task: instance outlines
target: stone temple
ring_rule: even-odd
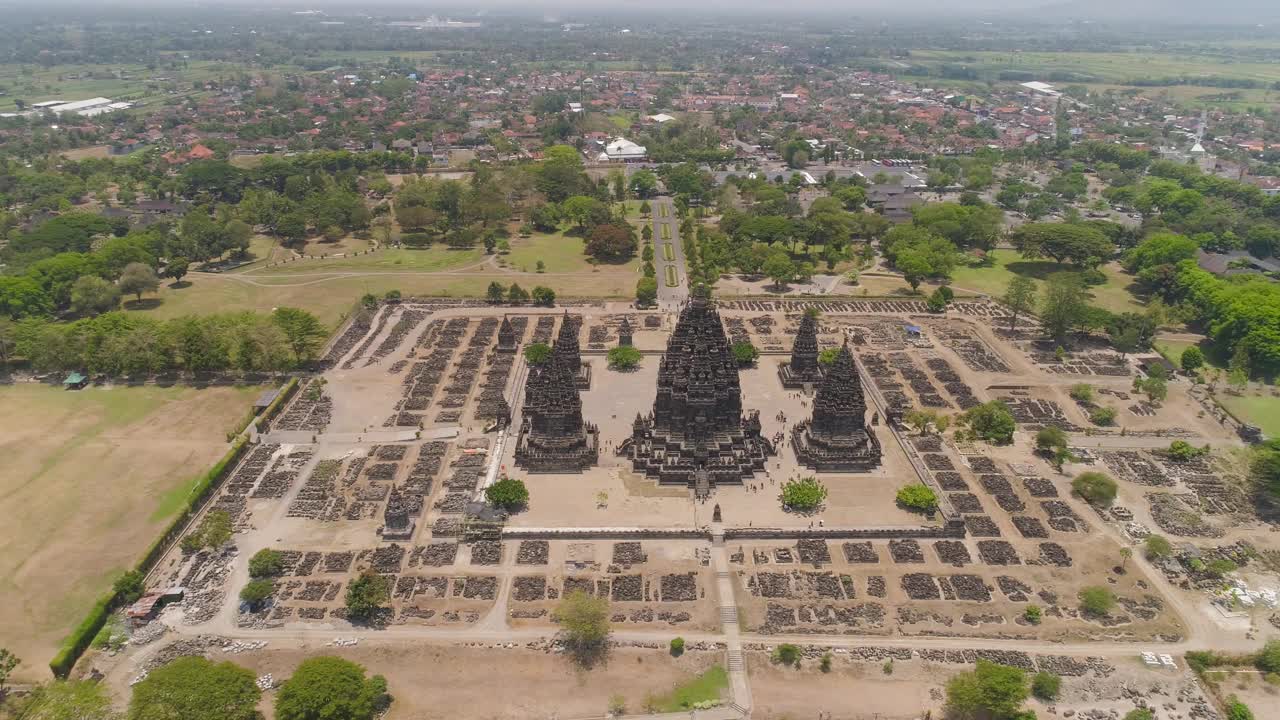
[[[582,361],[580,352],[579,333],[581,317],[571,317],[566,309],[563,317],[553,349],[553,354],[560,358],[570,371],[576,386],[581,389],[588,389],[591,381],[591,365]]]
[[[663,484],[682,484],[695,489],[697,496],[704,497],[718,484],[739,484],[765,467],[766,458],[774,453],[773,445],[761,436],[758,412],[744,416],[737,364],[718,313],[708,298],[697,295],[683,308],[659,366],[656,399],[649,417],[636,416],[631,437],[619,445],[618,454],[630,457],[635,471],[657,479]]]
[[[792,389],[802,388],[808,385],[817,385],[822,379],[823,375],[818,361],[819,351],[817,341],[817,325],[815,317],[806,312],[802,317],[793,346],[790,362],[780,363],[778,372],[782,386]]]
[[[825,472],[869,472],[880,464],[882,452],[880,443],[872,430],[866,426],[866,401],[854,360],[846,342],[825,374],[814,398],[812,418],[800,423],[792,429],[792,440],[798,460],[810,468]]]
[[[514,462],[528,472],[553,473],[582,472],[598,462],[599,442],[598,428],[583,421],[581,398],[571,363],[557,343],[546,363],[539,367],[531,367],[525,386],[525,397]],[[575,342],[572,355],[579,360]]]

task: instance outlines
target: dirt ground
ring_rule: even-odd
[[[14,680],[46,679],[48,662],[59,642],[119,572],[131,565],[183,502],[188,485],[226,450],[225,433],[244,417],[261,387],[196,389],[145,387],[89,388],[77,392],[31,383],[0,387],[0,500],[0,526],[5,530],[0,547],[0,639],[23,660]]]
[[[285,681],[301,660],[321,655],[336,655],[364,665],[368,672],[385,676],[394,701],[386,720],[522,720],[535,717],[586,717],[606,715],[611,697],[621,695],[629,712],[642,712],[646,696],[662,696],[722,660],[722,653],[689,651],[677,659],[662,651],[615,647],[604,664],[588,670],[578,669],[562,656],[523,648],[486,648],[405,642],[338,648],[319,643],[227,655],[218,652],[210,656],[216,661],[229,660],[253,670],[258,676],[270,673],[277,682]],[[260,708],[271,719],[275,692],[267,692]],[[124,689],[112,686],[122,696]]]

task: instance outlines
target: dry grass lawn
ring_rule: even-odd
[[[225,434],[246,414],[260,388],[89,388],[76,392],[35,384],[0,387],[0,458],[0,528],[4,529],[0,550],[0,642],[23,659],[15,680],[44,679],[49,675],[46,665],[61,641],[95,599],[110,586],[115,576],[134,562],[181,505],[191,482],[226,450]]]

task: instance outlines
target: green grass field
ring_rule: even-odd
[[[154,69],[138,64],[85,65],[72,64],[56,65],[47,68],[25,64],[0,64],[0,85],[8,94],[0,98],[0,111],[16,110],[15,99],[21,99],[28,104],[56,99],[70,101],[102,96],[112,99],[158,105],[166,99],[193,93],[192,82],[232,75],[244,69],[237,64],[208,61],[193,61],[187,64],[171,68],[161,66]]]
[[[727,673],[721,665],[715,665],[684,684],[676,687],[669,693],[656,699],[654,703],[658,712],[679,712],[691,710],[696,703],[719,700],[723,691],[728,688],[729,682]]]
[[[1269,438],[1280,437],[1280,397],[1272,396],[1269,390],[1265,390],[1262,395],[1255,395],[1252,387],[1243,397],[1220,392],[1216,394],[1216,399],[1234,415],[1246,423],[1260,427]]]
[[[997,297],[1003,295],[1012,277],[1018,275],[1033,278],[1038,287],[1044,279],[1057,272],[1072,271],[1072,267],[1047,260],[1024,260],[1017,251],[1006,249],[996,249],[989,256],[992,261],[990,265],[957,267],[952,274],[952,284],[958,288],[967,289]],[[1114,312],[1140,312],[1144,307],[1129,288],[1132,283],[1131,277],[1114,266],[1103,267],[1107,280],[1106,284],[1089,287],[1095,305]]]
[[[551,234],[537,233],[528,238],[518,238],[511,240],[511,252],[504,256],[506,264],[514,271],[534,273],[539,259],[545,264],[544,271],[548,273],[573,272],[633,272],[638,269],[639,262],[636,258],[624,263],[612,264],[594,263],[584,253],[585,242],[581,237],[567,236],[562,231]]]
[[[912,52],[911,61],[918,64],[950,64],[968,66],[981,74],[994,76],[1004,70],[1024,71],[1045,74],[1052,72],[1071,72],[1085,74],[1096,78],[1098,82],[1123,83],[1134,79],[1194,76],[1246,79],[1268,84],[1280,81],[1280,65],[1272,63],[1238,62],[1227,57],[1173,53],[1133,52],[976,52],[921,50]]]
[[[0,387],[0,452],[5,469],[0,475],[0,526],[6,529],[6,541],[0,548],[0,634],[4,645],[24,659],[15,680],[46,679],[46,665],[62,638],[123,569],[132,565],[182,504],[198,476],[226,450],[225,433],[243,419],[260,387],[194,389],[186,387],[91,387],[75,392],[31,382]]]
[[[453,250],[439,243],[424,249],[402,249],[393,248],[350,257],[321,259],[304,259],[273,266],[264,270],[264,274],[273,275],[296,273],[403,272],[436,272],[455,269],[480,262],[485,256],[483,248],[473,248],[462,250]]]

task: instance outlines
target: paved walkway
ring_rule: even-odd
[[[730,682],[730,708],[735,709],[743,716],[749,716],[753,705],[742,647],[738,613],[727,552],[724,543],[724,529],[722,523],[713,523],[712,528],[711,562],[716,574],[716,584],[722,633],[727,647],[726,665]]]
[[[655,254],[658,288],[658,301],[661,308],[667,310],[676,310],[688,299],[690,291],[683,244],[679,234],[679,222],[674,204],[670,197],[658,197],[651,200],[652,214],[653,243]],[[666,281],[667,267],[673,267],[677,280],[677,286],[671,288]],[[665,245],[671,246],[674,260],[668,261],[664,252]],[[669,237],[663,238],[663,228],[668,228]]]

